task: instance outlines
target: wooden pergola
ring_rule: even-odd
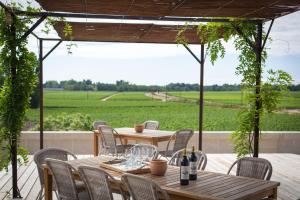
[[[33,12],[16,10],[12,10],[0,1],[0,5],[9,13],[14,16],[32,16],[38,18],[37,22],[20,38],[26,38],[30,33],[39,39],[40,85],[40,148],[43,148],[43,60],[63,41],[70,40],[64,36],[61,22],[54,26],[60,38],[42,38],[33,33],[35,28],[48,17],[66,17],[90,19],[106,19],[129,20],[136,20],[139,22],[133,23],[126,23],[122,21],[117,23],[93,23],[71,22],[73,29],[72,37],[74,41],[114,42],[148,43],[171,44],[175,44],[175,38],[178,31],[181,27],[176,25],[165,25],[149,24],[141,23],[146,20],[157,21],[188,22],[216,22],[231,23],[232,18],[255,24],[257,29],[257,36],[253,42],[250,38],[246,38],[243,33],[239,28],[234,26],[236,30],[248,43],[256,54],[256,60],[258,64],[256,70],[261,71],[261,53],[266,43],[266,39],[270,32],[274,19],[300,10],[300,0],[262,0],[258,1],[234,0],[206,0],[202,1],[190,0],[84,0],[36,0],[45,11],[37,12]],[[200,59],[186,46],[187,49],[200,64],[200,99],[199,104],[200,108],[199,113],[199,149],[202,149],[203,104],[204,50],[204,43],[196,36],[195,27],[190,26],[185,34],[190,44],[200,44],[201,48]],[[16,153],[12,155],[13,175],[13,197],[18,197],[17,182],[17,159],[16,151],[12,151]],[[259,150],[259,116],[257,115],[254,130],[254,156],[257,157]],[[43,53],[43,41],[58,41],[56,45],[46,54]],[[271,21],[265,40],[262,39],[263,22]],[[256,75],[256,94],[260,94],[261,73]],[[256,110],[260,109],[260,103],[257,98],[256,105]],[[16,149],[17,146],[16,141],[11,147]]]

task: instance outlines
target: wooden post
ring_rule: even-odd
[[[44,184],[45,196],[45,200],[52,200],[52,175],[51,175],[49,170],[48,167],[44,167],[43,169],[44,175]]]
[[[12,22],[10,27],[11,37],[11,42],[10,40],[11,46],[11,77],[13,93],[13,100],[11,101],[15,102],[16,97],[17,98],[14,94],[16,94],[17,71],[17,48],[16,27],[16,17],[12,14],[11,13]],[[15,133],[11,133],[11,154],[12,174],[12,180],[13,198],[21,198],[17,183],[18,179],[17,170],[17,140],[18,140],[16,131]]]
[[[256,82],[255,95],[256,93],[255,103],[254,130],[254,148],[253,157],[258,157],[259,149],[259,142],[260,122],[260,117],[259,113],[261,108],[261,99],[260,95],[261,91],[261,63],[262,43],[262,22],[258,22],[260,23],[257,23],[257,37],[255,43],[256,41],[256,49],[255,54],[256,52],[256,63],[255,74]]]
[[[204,79],[204,44],[201,44],[201,50],[200,67],[200,84],[199,101],[199,130],[198,143],[199,141],[198,148],[200,150],[202,150],[202,144],[203,120],[203,93],[204,85],[203,87]]]
[[[43,120],[44,122],[43,113],[43,79],[43,40],[41,39],[39,39],[39,94],[40,116],[40,149],[43,149],[44,145],[43,136]]]
[[[99,136],[98,138],[99,133],[95,130],[94,129],[93,140],[94,141],[93,148],[94,156],[98,156],[99,154],[99,144],[98,146],[99,142]]]

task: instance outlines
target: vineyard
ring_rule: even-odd
[[[194,101],[171,102],[169,101],[156,100],[150,96],[145,96],[144,92],[123,92],[119,93],[113,92],[54,91],[45,90],[45,103],[44,110],[45,118],[50,116],[55,117],[62,113],[80,113],[85,115],[89,115],[92,120],[104,120],[114,127],[131,127],[136,123],[140,123],[146,120],[158,120],[161,124],[161,129],[172,130],[176,130],[182,128],[189,128],[198,129],[198,114],[199,108],[197,103],[199,96],[197,92],[171,92],[167,94],[185,99],[189,99]],[[243,104],[241,92],[205,92],[204,122],[204,130],[211,131],[231,131],[235,129],[237,125],[237,116],[239,109]],[[290,131],[300,131],[300,114],[292,114],[277,112],[279,113],[264,115],[262,122],[262,130],[279,131],[283,130]],[[300,109],[300,92],[294,92],[283,98],[280,103],[280,108]],[[27,120],[38,124],[39,114],[39,109],[31,109],[27,115]],[[232,107],[221,105],[233,105]],[[215,101],[216,105],[210,103]]]

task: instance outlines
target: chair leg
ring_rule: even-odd
[[[42,186],[38,194],[37,198],[38,200],[42,200],[43,194],[43,188]]]
[[[58,200],[60,199],[58,194],[56,190],[54,192]]]

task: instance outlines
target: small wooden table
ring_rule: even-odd
[[[239,199],[247,200],[260,199],[267,196],[276,199],[277,197],[277,187],[281,184],[278,182],[261,180],[257,179],[228,175],[217,173],[202,171],[198,172],[198,181],[190,181],[190,184],[186,186],[181,186],[179,182],[179,167],[169,166],[165,175],[166,176],[154,176],[149,173],[139,175],[151,179],[160,185],[169,195],[172,200],[241,200]],[[86,165],[100,168],[99,163],[105,160],[103,157],[92,157],[94,158],[80,159],[67,162],[70,164],[76,169],[81,165]],[[47,166],[44,166],[45,188],[45,200],[52,200],[52,176]],[[120,187],[121,182],[120,181],[121,173],[102,168],[116,178],[112,185]],[[81,179],[77,171],[74,171],[74,177],[77,179]]]
[[[116,128],[115,130],[117,131],[123,143],[123,144],[127,144],[128,140],[132,140],[144,142],[149,143],[153,145],[158,146],[158,143],[161,142],[165,141],[169,141],[171,137],[175,132],[170,131],[154,130],[144,129],[143,133],[136,133],[134,129],[135,128]],[[94,156],[98,156],[99,154],[99,144],[100,134],[98,130],[94,130],[94,137],[93,146]]]

